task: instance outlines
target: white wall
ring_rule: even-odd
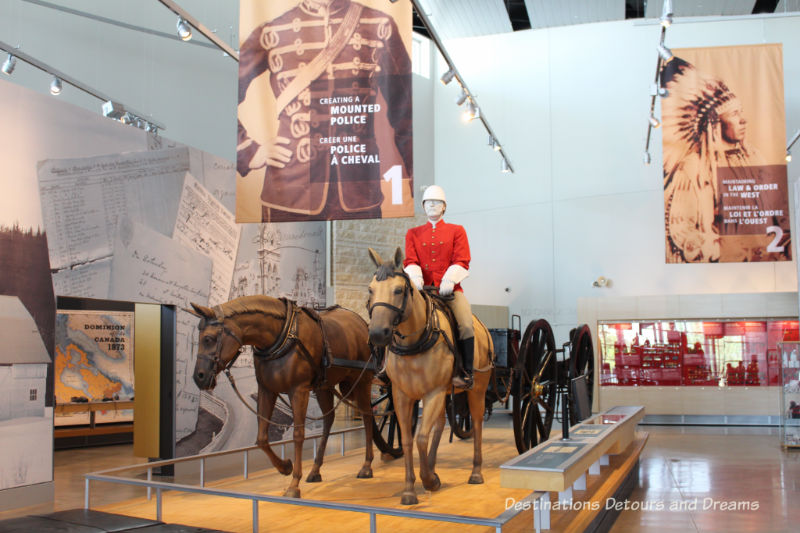
[[[642,165],[650,87],[654,77],[660,26],[624,21],[528,31],[449,42],[447,48],[509,155],[516,172],[512,175],[500,173],[500,158],[487,147],[485,131],[479,124],[462,125],[454,101],[458,88],[453,84],[436,88],[436,180],[448,193],[448,219],[466,225],[474,258],[466,289],[472,303],[509,305],[511,313],[521,314],[523,325],[540,316],[548,319],[554,326],[557,344],[567,340],[567,331],[576,324],[578,298],[654,295],[752,293],[797,291],[797,276],[795,263],[665,265],[660,131],[651,139],[652,166]],[[788,136],[800,126],[800,17],[771,17],[711,22],[678,21],[668,30],[666,45],[672,48],[783,42]],[[592,288],[592,281],[601,275],[613,280],[610,288]],[[790,184],[797,176],[797,162],[789,165]]]

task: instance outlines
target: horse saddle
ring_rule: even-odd
[[[458,347],[457,337],[458,333],[458,324],[454,314],[449,306],[446,302],[454,300],[454,295],[443,296],[438,293],[438,288],[434,287],[425,287],[425,293],[430,297],[433,304],[434,310],[439,310],[444,314],[452,332],[453,338],[451,339],[444,335],[446,341],[454,356],[454,371],[457,372],[461,371],[463,365],[462,360],[462,355]]]

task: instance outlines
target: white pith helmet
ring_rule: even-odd
[[[426,200],[439,200],[443,202],[446,207],[446,200],[445,193],[442,187],[435,185],[431,185],[426,188],[423,195],[422,201],[423,207]]]

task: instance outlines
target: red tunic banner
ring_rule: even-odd
[[[240,0],[240,14],[239,117],[237,153],[237,222],[272,222],[413,216],[412,117],[411,82],[411,4],[372,0],[276,0],[272,1]]]
[[[780,261],[791,260],[791,250],[785,143],[784,95],[781,44],[673,50],[675,57],[661,66],[661,85],[668,91],[662,102],[666,263]]]

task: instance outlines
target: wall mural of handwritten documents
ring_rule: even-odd
[[[20,365],[14,377],[9,364],[0,380],[0,414],[11,411],[12,406],[20,406],[24,416],[0,418],[0,492],[52,481],[53,439],[53,366],[27,362],[37,353],[21,353],[20,348],[5,350],[9,343],[19,343],[39,334],[43,352],[52,354],[55,325],[55,303],[48,256],[47,236],[42,216],[37,176],[37,162],[47,158],[75,157],[128,150],[142,150],[146,145],[143,132],[134,128],[109,128],[110,120],[0,79],[0,159],[3,163],[0,179],[0,293],[5,299],[19,302],[35,325],[32,329],[15,327],[2,333],[4,355]],[[33,416],[27,407],[32,405],[44,411]],[[39,366],[46,366],[45,374],[40,374]],[[3,323],[10,324],[6,315]]]
[[[231,161],[152,135],[0,80],[0,110],[3,114],[0,149],[7,171],[0,175],[0,226],[37,237],[45,264],[45,281],[34,285],[48,288],[52,298],[34,298],[45,303],[51,346],[55,318],[52,286],[56,295],[172,304],[178,307],[175,386],[176,404],[176,456],[205,449],[223,449],[255,443],[256,422],[223,379],[213,393],[201,395],[191,379],[197,343],[196,318],[179,309],[192,301],[210,306],[240,295],[261,293],[292,298],[302,305],[325,305],[325,230],[322,222],[240,226],[234,222],[235,196],[235,167]],[[245,356],[233,371],[246,398],[257,389],[251,361]],[[48,397],[52,397],[52,370],[48,379]],[[46,405],[52,414],[52,400]]]

